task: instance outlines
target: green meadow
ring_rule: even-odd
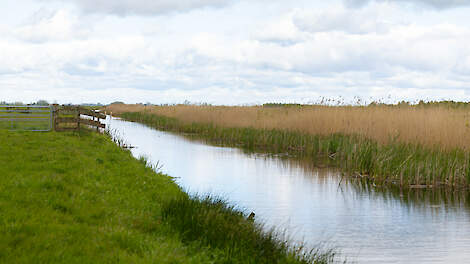
[[[0,263],[221,263],[327,263],[334,260],[336,254],[332,251],[306,250],[302,248],[295,248],[284,238],[273,231],[263,231],[262,224],[247,219],[247,214],[236,210],[223,200],[209,197],[193,197],[181,190],[173,181],[171,177],[155,172],[145,159],[134,159],[129,151],[121,149],[108,136],[88,131],[76,133],[56,133],[15,132],[0,129]]]

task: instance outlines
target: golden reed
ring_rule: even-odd
[[[184,122],[211,123],[222,127],[249,127],[267,129],[283,129],[322,135],[327,135],[335,133],[352,134],[360,134],[384,144],[388,143],[392,140],[408,143],[417,143],[426,146],[435,146],[446,149],[460,148],[469,150],[470,146],[470,110],[463,108],[452,108],[444,106],[430,106],[426,107],[408,106],[371,106],[367,107],[357,106],[317,106],[295,107],[264,107],[260,106],[246,107],[180,105],[172,106],[159,106],[125,105],[116,104],[107,107],[107,112],[111,111],[117,114],[125,112],[147,112],[174,118]]]

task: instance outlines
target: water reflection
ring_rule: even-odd
[[[210,193],[225,197],[243,209],[256,212],[256,218],[270,226],[283,227],[295,240],[304,240],[312,245],[324,240],[335,245],[347,256],[360,263],[461,263],[470,262],[470,215],[468,194],[442,190],[420,190],[404,191],[372,188],[357,181],[341,181],[340,173],[334,170],[314,168],[309,161],[293,160],[265,155],[244,153],[237,149],[212,146],[172,134],[154,130],[139,124],[115,120],[109,120],[111,128],[117,129],[130,144],[136,146],[132,151],[135,156],[145,155],[153,162],[159,161],[164,164],[163,172],[175,177],[178,184],[193,193]]]
[[[285,158],[277,158],[264,154],[249,154],[253,159],[261,159],[265,162],[270,163],[277,163],[278,167],[288,171],[288,175],[298,175],[297,170],[301,170],[300,176],[306,177],[306,181],[310,180],[310,184],[331,185],[337,185],[337,191],[343,196],[373,200],[379,200],[384,203],[395,203],[399,202],[401,206],[410,208],[408,210],[421,210],[421,213],[431,212],[458,213],[463,212],[467,213],[470,209],[470,192],[462,190],[453,190],[445,188],[433,189],[408,189],[380,187],[373,186],[365,181],[358,179],[343,177],[340,172],[332,168],[319,168],[307,160],[296,160]]]

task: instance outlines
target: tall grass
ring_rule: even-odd
[[[257,106],[253,107],[201,106],[184,105],[172,106],[112,105],[108,107],[107,111],[117,114],[125,112],[145,112],[178,119],[184,123],[204,123],[224,127],[237,128],[278,129],[318,135],[329,135],[337,133],[348,135],[360,135],[382,144],[386,144],[392,141],[417,144],[430,147],[436,147],[448,149],[459,148],[469,149],[470,145],[470,107],[452,107],[446,104],[432,106],[412,106],[405,104],[398,106],[386,106],[382,105],[368,106],[342,106],[338,107],[324,106],[265,107]]]
[[[120,115],[128,120],[141,122],[163,130],[168,130],[193,134],[215,143],[241,147],[249,150],[276,153],[286,153],[301,157],[308,157],[315,163],[326,163],[340,167],[349,174],[371,180],[374,184],[381,185],[391,184],[405,187],[424,186],[433,186],[468,187],[470,182],[470,153],[464,148],[443,148],[437,145],[428,145],[403,141],[396,138],[390,140],[384,144],[360,134],[349,135],[341,133],[332,133],[327,135],[310,133],[299,130],[277,128],[277,129],[249,127],[229,127],[215,123],[189,122],[157,114],[151,110],[146,112],[125,112]]]
[[[335,253],[330,250],[325,252],[319,251],[306,251],[301,247],[295,248],[284,238],[274,231],[267,232],[263,230],[263,226],[247,219],[246,215],[230,206],[224,200],[208,197],[190,197],[186,195],[179,197],[164,205],[162,211],[163,219],[182,234],[183,243],[199,243],[205,247],[209,247],[222,253],[218,263],[255,263],[259,264],[282,263],[329,263],[335,260]]]

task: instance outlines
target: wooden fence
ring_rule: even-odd
[[[53,128],[53,111],[51,106],[23,105],[0,105],[0,129],[8,129],[14,131],[51,131]]]
[[[96,111],[88,109],[78,106],[71,106],[67,105],[61,106],[57,105],[53,105],[53,127],[55,131],[78,131],[82,125],[89,126],[96,128],[97,132],[101,128],[105,129],[105,125],[100,122],[101,119],[106,119],[106,115]]]

